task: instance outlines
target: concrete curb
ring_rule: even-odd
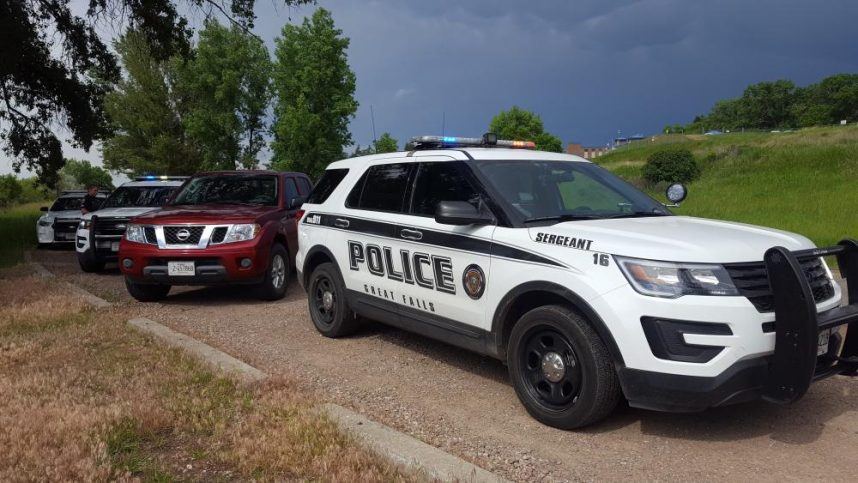
[[[146,333],[156,336],[172,346],[181,348],[198,356],[211,365],[223,371],[235,375],[245,383],[255,382],[266,378],[267,374],[225,353],[165,326],[146,318],[129,319],[128,323]]]
[[[397,465],[422,472],[431,478],[446,481],[499,482],[507,481],[492,473],[471,463],[398,431],[369,419],[360,414],[335,404],[326,404],[321,407],[332,420],[358,440],[380,455],[387,458]]]
[[[382,424],[378,423],[344,407],[333,404],[324,404],[320,408],[343,430],[354,436],[357,440],[381,456],[390,460],[393,464],[421,472],[433,478],[445,481],[503,482],[506,481],[484,469]],[[145,318],[129,319],[129,324],[144,332],[155,336],[172,346],[181,348],[190,352],[214,367],[237,376],[245,383],[255,382],[267,378],[266,373],[206,344],[149,319]]]
[[[68,282],[64,282],[64,285],[71,291],[80,296],[89,304],[93,306],[97,309],[107,308],[113,306],[110,302]],[[24,259],[36,273],[40,278],[56,278],[55,274],[50,271],[40,263],[32,260],[31,252],[27,251],[24,254]]]

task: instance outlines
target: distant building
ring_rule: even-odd
[[[566,151],[569,154],[576,155],[588,159],[593,159],[610,151],[610,148],[606,146],[602,147],[586,147],[579,143],[568,143]]]
[[[640,134],[636,134],[629,137],[619,137],[615,138],[613,142],[615,147],[621,146],[629,143],[646,139],[646,136]]]

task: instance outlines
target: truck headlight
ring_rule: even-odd
[[[237,242],[251,240],[261,231],[261,227],[257,224],[235,224],[230,227],[224,239],[223,243]]]
[[[135,224],[128,224],[126,229],[125,236],[127,241],[141,243],[146,243],[146,240],[143,226]]]
[[[38,221],[38,225],[43,227],[47,227],[52,226],[53,222],[52,220],[48,219],[41,219]]]
[[[641,294],[658,297],[677,298],[686,295],[728,296],[735,296],[740,295],[727,271],[723,266],[715,264],[693,264],[664,262],[615,256],[617,261],[624,275],[635,290]]]

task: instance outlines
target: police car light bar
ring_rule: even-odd
[[[409,142],[415,150],[426,149],[448,148],[461,147],[503,147],[517,149],[536,149],[534,141],[506,140],[498,140],[495,133],[487,133],[482,138],[464,137],[440,136],[420,136],[412,137]]]
[[[163,175],[159,176],[153,175],[146,175],[144,176],[139,176],[134,179],[134,181],[154,181],[158,180],[163,181],[180,181],[184,180],[188,178],[187,176],[171,176]]]

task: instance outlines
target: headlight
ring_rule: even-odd
[[[735,296],[740,295],[727,271],[722,265],[708,264],[690,264],[652,261],[648,260],[619,257],[615,257],[623,273],[635,290],[641,294],[658,297],[675,298],[687,295]]]
[[[143,226],[134,224],[128,224],[126,229],[125,236],[128,241],[140,243],[146,243],[146,240]]]
[[[223,243],[237,242],[251,240],[261,231],[261,227],[257,224],[237,224],[231,226],[224,239]]]
[[[80,229],[86,229],[88,230],[91,226],[91,220],[87,219],[82,219],[79,224],[78,227]]]
[[[53,222],[52,220],[44,218],[39,220],[38,223],[39,226],[47,227],[52,226]]]

